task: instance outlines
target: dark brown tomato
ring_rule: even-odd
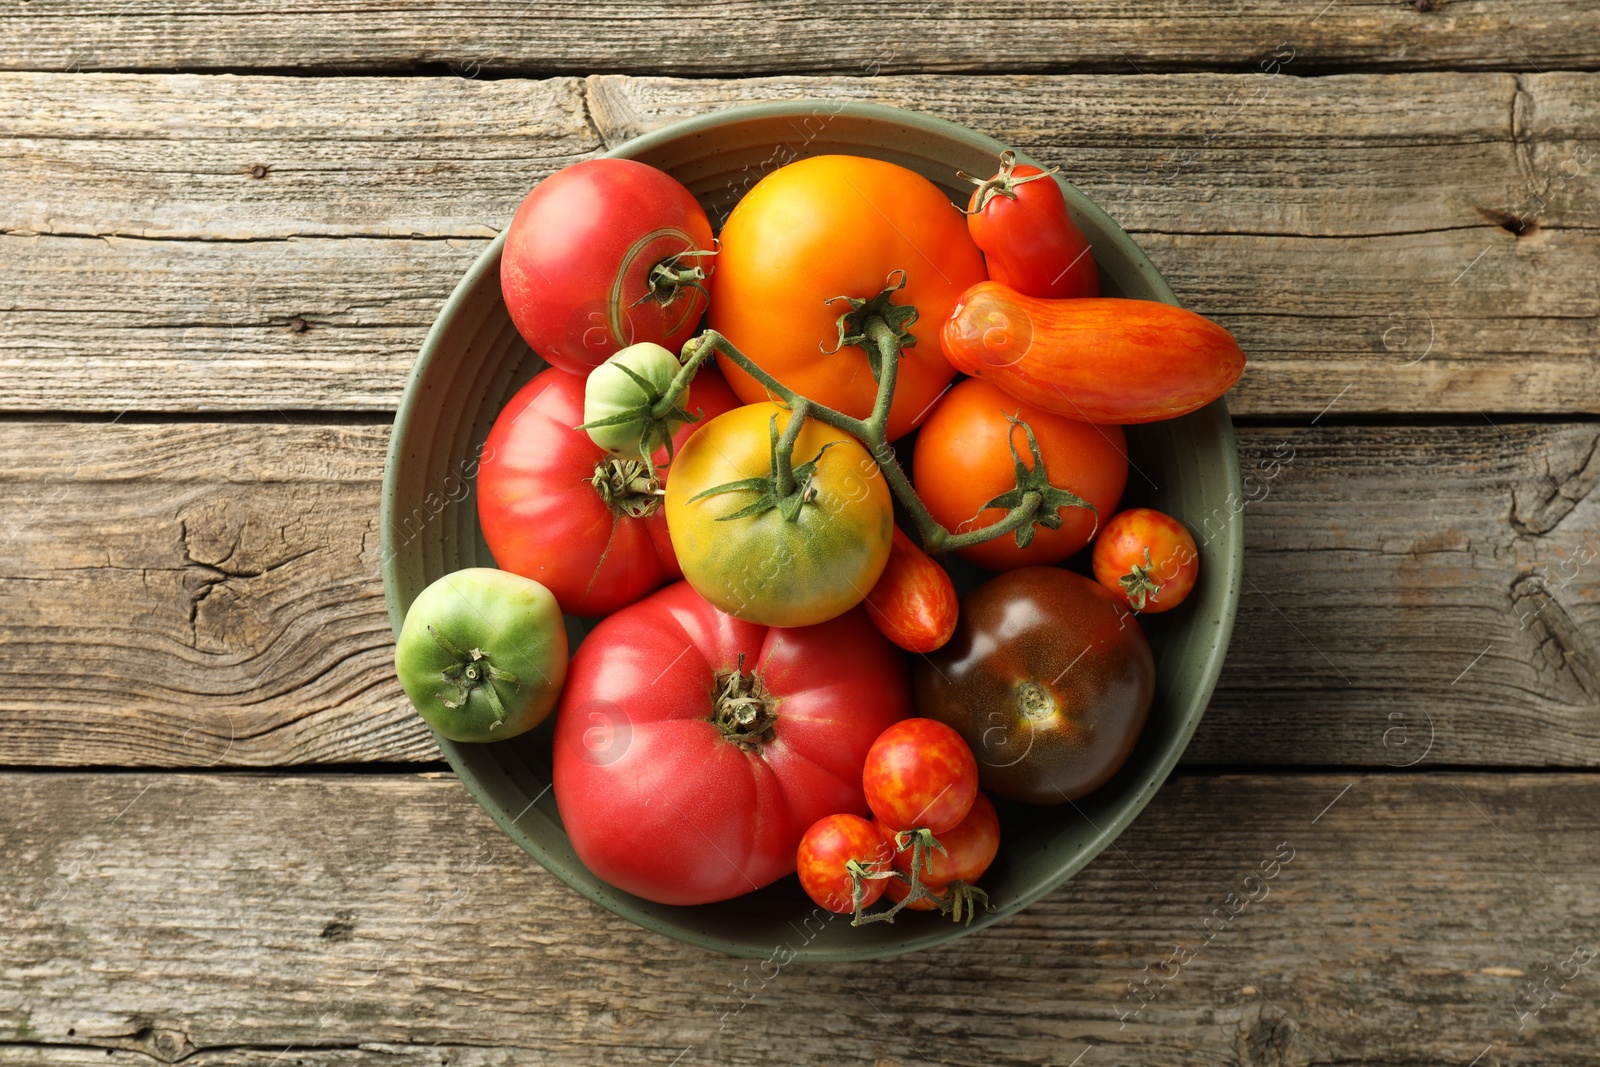
[[[1154,691],[1154,664],[1149,646],[1134,615],[1105,588],[1074,573],[1054,567],[1027,567],[1004,573],[969,593],[962,602],[957,632],[944,647],[918,660],[914,677],[917,714],[950,724],[967,740],[977,758],[982,788],[1024,803],[1057,804],[1082,797],[1105,783],[1126,762],[1146,722]]]

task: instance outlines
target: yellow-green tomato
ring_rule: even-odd
[[[882,474],[863,445],[852,436],[809,418],[798,435],[791,458],[796,471],[812,467],[794,487],[800,499],[751,513],[763,497],[760,488],[744,488],[704,495],[720,486],[767,477],[772,473],[771,420],[782,433],[791,413],[771,402],[744,406],[713,419],[688,439],[674,462],[664,501],[672,545],[685,577],[699,595],[728,614],[763,625],[786,627],[811,625],[834,618],[860,603],[878,580],[888,560],[893,530],[891,495]]]
[[[554,597],[540,582],[491,568],[470,568],[448,574],[426,587],[410,605],[396,647],[396,669],[400,682],[417,711],[439,733],[452,741],[494,741],[513,737],[541,724],[556,704],[566,677],[568,645],[563,619]]]

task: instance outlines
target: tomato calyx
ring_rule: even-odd
[[[704,285],[708,272],[698,265],[683,267],[680,262],[687,257],[695,258],[715,256],[718,250],[687,249],[664,259],[653,266],[646,277],[646,292],[629,307],[635,307],[653,301],[664,307],[670,305],[688,290],[698,291],[709,299],[709,294]]]
[[[643,518],[650,517],[660,507],[664,491],[650,463],[646,460],[608,457],[597,463],[590,483],[614,516],[620,517]]]
[[[1130,605],[1136,612],[1145,610],[1148,597],[1157,594],[1161,588],[1162,583],[1151,577],[1154,569],[1149,546],[1144,547],[1144,564],[1133,564],[1129,572],[1120,577],[1119,581],[1126,593]]]
[[[764,744],[774,739],[777,719],[777,702],[767,689],[759,671],[744,672],[744,656],[741,652],[734,670],[716,675],[712,719],[722,737],[748,751],[756,751]]]
[[[426,628],[442,650],[455,661],[441,670],[442,677],[457,688],[453,699],[445,691],[436,695],[445,707],[455,709],[465,705],[473,692],[481,688],[494,712],[495,720],[489,728],[494,730],[504,722],[507,712],[494,684],[498,682],[510,685],[516,690],[521,688],[521,682],[516,676],[493,665],[484,651],[475,647],[463,652],[431,625]]]
[[[1037,503],[1032,521],[1014,529],[1015,544],[1020,548],[1026,548],[1032,543],[1035,528],[1059,529],[1062,524],[1061,507],[1088,508],[1095,514],[1095,526],[1098,530],[1098,510],[1088,501],[1070,491],[1051,484],[1035,434],[1031,427],[1017,415],[1007,416],[1013,428],[1020,426],[1025,431],[1033,466],[1026,465],[1016,446],[1014,434],[1008,435],[1008,443],[1014,459],[1016,482],[1014,488],[984,504],[980,511],[996,508],[1015,509],[1036,499]]]
[[[915,346],[917,340],[908,328],[918,320],[918,311],[914,306],[894,303],[891,296],[906,285],[905,270],[896,270],[889,275],[885,288],[871,297],[863,299],[844,295],[831,298],[825,303],[845,301],[850,307],[837,318],[838,338],[833,349],[818,347],[826,355],[832,355],[847,346],[859,347],[866,355],[874,380],[881,382],[887,347],[893,343],[896,351]]]
[[[975,184],[977,201],[974,207],[963,212],[967,214],[981,214],[989,202],[997,195],[1012,200],[1017,200],[1016,187],[1035,180],[1052,177],[1060,168],[1053,167],[1036,174],[1019,176],[1014,173],[1017,162],[1015,151],[1007,149],[999,155],[999,171],[991,178],[978,178],[957,170],[957,177]]]
[[[752,517],[776,508],[787,522],[797,522],[804,506],[815,502],[818,490],[811,484],[821,457],[838,441],[826,442],[810,460],[795,465],[792,460],[792,453],[809,406],[801,400],[795,406],[782,435],[777,428],[777,415],[772,416],[769,426],[771,445],[771,473],[721,484],[705,490],[689,498],[690,502],[730,492],[755,492],[756,499],[744,507],[720,517],[716,521],[728,521]]]

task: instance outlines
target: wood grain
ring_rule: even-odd
[[[438,754],[392,678],[392,652],[379,575],[378,500],[387,427],[261,423],[23,422],[0,422],[0,453],[13,458],[0,481],[0,673],[0,763],[15,765],[251,765],[436,759]],[[1239,620],[1218,692],[1186,758],[1193,764],[1593,766],[1600,763],[1600,655],[1591,636],[1600,617],[1600,586],[1592,580],[1600,545],[1600,426],[1484,423],[1481,427],[1254,427],[1241,430],[1247,563]]]
[[[1535,7],[1512,0],[1446,0],[1401,4],[1348,0],[1279,4],[1266,0],[1239,0],[1216,10],[1165,0],[1132,9],[1106,0],[993,1],[901,6],[879,0],[842,11],[811,0],[733,0],[687,8],[646,0],[589,4],[495,0],[452,6],[429,0],[374,2],[334,9],[311,0],[286,0],[266,8],[239,0],[92,3],[87,0],[36,0],[0,16],[0,38],[16,43],[0,60],[12,70],[187,70],[294,69],[331,74],[426,67],[522,74],[604,71],[709,75],[802,71],[875,74],[881,71],[1062,70],[1124,71],[1253,67],[1280,42],[1292,42],[1315,68],[1408,69],[1450,67],[1551,70],[1600,64],[1600,18],[1583,0],[1546,0]]]
[[[777,967],[712,955],[642,931],[579,898],[516,850],[449,776],[27,775],[0,775],[6,806],[0,837],[8,861],[0,891],[0,1063],[191,1064],[711,1064],[816,1063],[1005,1065],[1050,1063],[1225,1064],[1589,1064],[1600,1016],[1595,969],[1575,963],[1600,951],[1594,882],[1600,875],[1600,783],[1591,775],[1176,776],[1118,842],[1071,882],[1005,923],[938,949],[885,964]],[[1550,978],[1536,1002],[1526,988]]]
[[[1591,163],[1600,146],[1600,75],[1428,74],[1318,78],[1244,76],[683,80],[617,78],[512,80],[0,75],[0,192],[0,408],[15,410],[391,410],[427,326],[461,274],[533,182],[552,169],[670,119],[746,101],[793,97],[869,98],[966,122],[1065,167],[1074,179],[1133,233],[1189,305],[1234,329],[1253,361],[1230,403],[1239,414],[1313,416],[1338,395],[1344,412],[1600,412],[1593,357],[1600,339],[1589,276],[1600,251],[1600,213]]]

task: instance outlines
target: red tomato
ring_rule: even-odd
[[[972,885],[984,874],[998,853],[1000,838],[1000,822],[992,802],[980,791],[976,796],[971,810],[958,826],[936,838],[946,851],[929,850],[927,854],[931,861],[931,871],[919,872],[919,879],[934,892],[943,893],[951,882],[959,880]],[[909,893],[909,886],[898,879],[886,879],[885,886],[890,899],[897,903]],[[893,864],[896,869],[909,876],[914,849],[908,848],[894,852]],[[897,849],[896,832],[878,821],[874,826],[893,850]],[[920,899],[908,905],[910,910],[932,910],[935,906],[932,902]]]
[[[483,448],[477,482],[478,513],[485,540],[499,567],[539,582],[552,591],[564,614],[603,616],[637,599],[664,583],[681,577],[659,501],[645,490],[649,475],[641,462],[608,455],[576,427],[583,422],[584,379],[553,367],[540,373],[509,401],[496,420]],[[684,424],[673,438],[677,449],[704,422],[739,405],[722,379],[703,368],[691,385],[686,410],[703,412],[700,422]],[[613,493],[609,486],[624,480],[639,492]],[[654,457],[658,464],[666,461],[664,448]]]
[[[1155,613],[1171,610],[1187,598],[1198,576],[1199,553],[1192,534],[1174,518],[1154,509],[1134,508],[1116,515],[1099,534],[1093,552],[1093,569],[1098,582],[1138,612]]]
[[[1175,418],[1203,407],[1224,394],[1240,378],[1247,360],[1235,338],[1221,325],[1183,308],[1152,301],[1111,298],[1056,300],[1030,298],[1000,283],[988,280],[967,290],[941,329],[942,352],[955,369],[991,381],[1026,403],[1070,417],[1099,423],[1134,424]]]
[[[502,293],[513,321],[528,344],[551,365],[582,375],[622,348],[637,342],[654,341],[676,353],[694,332],[706,306],[705,292],[688,285],[677,286],[665,301],[650,296],[652,273],[658,264],[710,271],[710,258],[681,255],[712,248],[711,226],[703,210],[684,186],[662,171],[633,160],[601,158],[570,165],[540,182],[521,204],[506,232],[501,264]]]
[[[974,755],[959,733],[945,724],[930,719],[918,718],[895,723],[878,736],[867,755],[863,772],[866,801],[876,817],[886,826],[899,830],[926,828],[937,836],[956,827],[969,812],[978,790],[978,769]]]
[[[900,647],[913,652],[929,652],[942,646],[954,632],[958,616],[958,601],[952,581],[944,568],[916,546],[897,525],[894,529],[888,561],[882,574],[865,599],[868,614],[878,630]]]
[[[893,860],[893,845],[882,837],[875,825],[858,815],[835,814],[816,821],[802,838],[797,855],[797,872],[802,886],[814,902],[833,912],[847,914],[855,911],[853,879],[846,866],[852,859],[868,871],[887,871]],[[883,895],[886,883],[897,880],[863,878],[861,907],[869,907]]]
[[[1076,298],[1100,296],[1098,271],[1087,237],[1071,220],[1062,190],[1052,175],[1032,165],[1016,165],[1014,153],[1002,152],[999,172],[987,180],[971,179],[978,184],[969,201],[967,223],[974,242],[984,251],[989,277],[1031,297]]]
[[[1100,521],[1113,514],[1126,483],[1128,467],[1124,432],[1117,426],[1097,426],[1063,417],[1018,401],[983,379],[964,380],[947,393],[920,431],[913,459],[913,475],[917,490],[934,519],[953,531],[972,529],[1002,519],[1005,510],[983,506],[1015,487],[1015,464],[1012,447],[1032,466],[1026,432],[1007,418],[1018,415],[1035,433],[1050,483],[1082,497],[1097,509],[1059,508],[1060,524],[1056,530],[1036,525],[1031,545],[1021,549],[1010,534],[959,551],[962,556],[990,570],[1007,570],[1029,565],[1058,563],[1086,546]]]
[[[797,628],[770,628],[726,616],[681,582],[607,618],[584,640],[571,662],[556,721],[553,763],[555,797],[574,850],[591,871],[619,889],[660,903],[689,905],[718,901],[760,888],[794,871],[800,838],[818,819],[838,813],[866,814],[861,775],[868,749],[883,730],[910,712],[907,669],[901,656],[856,609],[822,624]]]

